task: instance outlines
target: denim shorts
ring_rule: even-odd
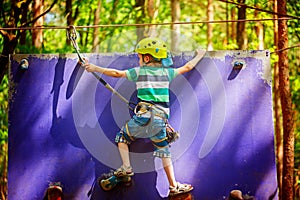
[[[164,158],[165,157],[171,157],[171,155],[169,151],[169,144],[167,140],[166,133],[166,127],[164,119],[160,118],[161,117],[156,117],[152,119],[148,117],[146,117],[134,115],[122,128],[118,134],[116,135],[115,142],[118,143],[125,143],[129,145],[134,141],[139,138],[149,138],[154,146],[154,150],[153,155],[156,157]]]

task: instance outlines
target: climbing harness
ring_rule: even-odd
[[[114,94],[116,95],[123,101],[127,104],[129,109],[134,110],[135,105],[135,103],[129,101],[124,97],[109,84],[96,73],[95,72],[91,72],[94,76],[97,79],[109,90]],[[69,28],[67,31],[67,36],[68,38],[71,42],[74,48],[75,49],[79,59],[82,64],[86,63],[85,62],[83,58],[80,53],[78,45],[76,41],[77,37],[77,33],[75,27],[76,26],[69,26]],[[134,107],[132,107],[133,105]]]
[[[156,116],[165,119],[167,115],[167,114],[163,109],[162,107],[148,102],[140,101],[136,106],[134,110],[134,113],[138,116],[140,116],[148,112],[152,112],[150,113],[154,115],[152,117]]]
[[[170,144],[174,142],[180,137],[180,133],[173,128],[168,121],[167,117],[167,114],[164,109],[160,106],[147,102],[140,101],[136,106],[134,110],[135,115],[140,116],[141,116],[148,113],[150,114],[148,122],[143,125],[144,126],[152,125],[151,124],[155,118],[154,117],[162,118],[160,119],[164,120],[166,128],[166,139],[168,142]],[[128,129],[127,132],[129,132]]]

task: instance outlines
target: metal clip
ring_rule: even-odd
[[[77,38],[77,34],[75,26],[71,25],[70,25],[67,31],[67,35],[68,39],[72,40],[76,40]]]
[[[80,63],[84,63],[84,61],[81,55],[80,56],[79,47],[76,41],[78,35],[75,27],[76,26],[70,25],[68,30],[67,31],[67,36],[68,38],[71,42],[74,48],[75,49],[80,61],[82,62]]]
[[[70,25],[68,30],[67,31],[67,35],[68,39],[72,42],[73,47],[78,51],[79,51],[79,49],[78,45],[76,41],[78,35],[75,27],[76,26]]]

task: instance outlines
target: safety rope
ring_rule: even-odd
[[[205,24],[216,23],[216,24],[220,23],[237,22],[249,22],[268,21],[289,20],[293,20],[297,19],[299,20],[300,18],[296,17],[281,17],[279,18],[272,18],[254,19],[250,19],[230,20],[221,20],[205,21],[185,22],[173,22],[153,23],[146,23],[120,24],[109,24],[91,25],[81,26],[77,26],[75,27],[79,29],[92,28],[99,28],[118,27],[136,27],[151,26],[155,26],[176,25],[186,25]],[[73,26],[34,26],[32,27],[0,27],[0,30],[24,30],[43,29],[68,29]]]
[[[100,82],[109,90],[114,94],[116,95],[123,101],[128,105],[129,109],[133,110],[134,108],[130,106],[134,106],[135,108],[135,104],[129,101],[124,97],[109,84],[96,73],[95,72],[91,72],[94,76]],[[77,32],[75,26],[70,26],[68,30],[67,31],[67,36],[68,38],[71,42],[74,48],[75,49],[79,59],[82,64],[86,63],[85,62],[83,58],[80,53],[78,45],[76,41],[77,37]]]

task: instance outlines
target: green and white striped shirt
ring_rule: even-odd
[[[141,67],[137,67],[129,69],[126,72],[127,79],[131,81],[136,82],[137,90],[137,97],[143,101],[146,101],[161,104],[169,105],[169,84],[178,74],[177,68],[161,67],[143,66]],[[167,107],[167,112],[169,115],[169,110]]]

